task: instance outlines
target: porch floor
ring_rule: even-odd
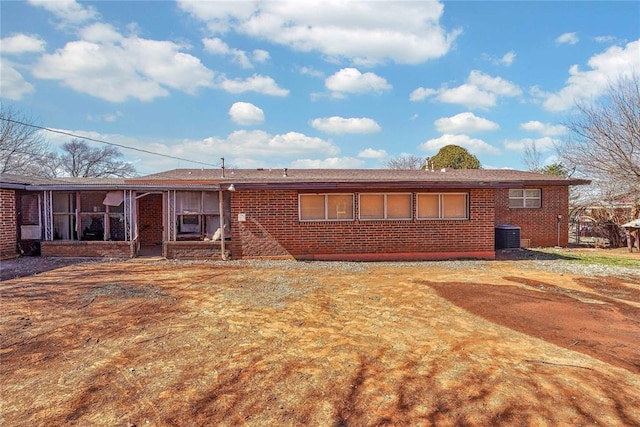
[[[142,245],[138,253],[138,257],[162,257],[163,250],[163,246],[161,245]]]

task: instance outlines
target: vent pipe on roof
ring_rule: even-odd
[[[225,176],[225,161],[224,157],[222,157],[220,158],[221,162],[221,166],[222,178],[226,177]]]
[[[287,168],[283,168],[283,177],[287,177],[288,176],[287,171],[288,173],[288,169]]]

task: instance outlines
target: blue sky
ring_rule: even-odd
[[[484,168],[523,168],[523,148],[534,143],[546,162],[554,161],[554,144],[568,136],[563,124],[575,117],[575,102],[588,102],[602,96],[609,82],[640,68],[640,2],[546,1],[365,2],[123,1],[86,2],[33,0],[1,2],[1,73],[0,94],[3,104],[31,116],[37,124],[66,132],[215,165],[224,157],[227,166],[243,168],[265,167],[314,168],[383,168],[387,159],[405,154],[432,156],[444,145],[455,144],[465,147],[479,158]],[[122,149],[123,156],[142,174],[201,165]],[[67,136],[47,134],[54,149],[71,139]]]

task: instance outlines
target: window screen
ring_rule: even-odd
[[[338,220],[353,220],[354,217],[353,194],[299,194],[299,216],[301,221]]]
[[[411,219],[412,215],[411,194],[401,193],[403,194],[372,194],[362,193],[359,197],[360,220]]]
[[[468,219],[468,193],[426,193],[424,194],[418,194],[418,219]]]
[[[509,208],[541,208],[541,189],[509,189]]]

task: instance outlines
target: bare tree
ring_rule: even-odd
[[[424,166],[425,162],[424,158],[413,155],[401,155],[401,156],[389,159],[385,164],[388,169],[409,170],[415,170],[420,169]]]
[[[570,136],[557,147],[559,156],[565,166],[569,169],[575,169],[576,173],[592,179],[592,186],[581,189],[583,209],[593,222],[593,228],[598,236],[608,240],[611,247],[624,245],[624,234],[618,225],[640,216],[640,75],[635,73],[630,76],[624,77],[610,84],[604,98],[597,102],[577,104],[579,116],[574,120],[566,124],[570,131]]]
[[[581,173],[597,181],[615,182],[620,192],[640,195],[640,76],[636,73],[629,77],[620,78],[617,82],[610,84],[605,97],[601,102],[584,103],[576,105],[580,114],[578,118],[566,124],[570,131],[570,137],[558,146],[559,156],[568,169],[574,168]]]
[[[136,169],[129,163],[118,160],[122,155],[118,149],[112,146],[107,146],[100,148],[91,147],[85,142],[74,138],[70,142],[63,145],[64,153],[50,160],[55,163],[53,169],[56,175],[76,177],[124,177],[136,175]]]
[[[538,172],[542,167],[542,163],[541,154],[537,147],[537,143],[533,142],[531,144],[527,144],[524,148],[524,156],[523,161],[526,166],[528,171],[534,172]]]
[[[41,168],[43,157],[48,153],[48,145],[42,134],[38,128],[32,126],[32,118],[18,112],[12,108],[0,104],[0,173],[10,173],[24,175],[43,175],[43,171]]]

